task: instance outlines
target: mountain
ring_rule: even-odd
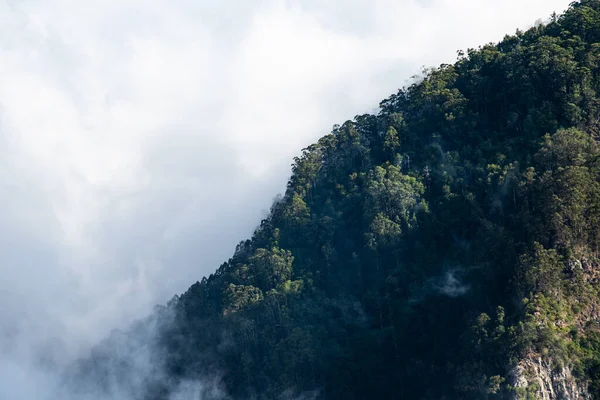
[[[115,334],[72,368],[65,381],[81,390],[95,386],[114,399],[116,386],[133,398],[170,399],[188,382],[202,382],[194,390],[204,398],[259,399],[298,398],[347,399],[600,399],[600,78],[600,0],[580,0],[545,24],[505,37],[501,42],[458,53],[456,63],[426,70],[413,83],[381,102],[378,115],[360,115],[338,126],[295,158],[285,195],[277,200],[250,240],[239,243],[232,258],[127,332]]]

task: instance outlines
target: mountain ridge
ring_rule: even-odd
[[[67,375],[67,385],[102,387],[101,392],[114,397],[115,387],[139,399],[169,399],[182,382],[213,382],[202,386],[203,398],[271,398],[560,399],[597,399],[600,392],[600,292],[598,287],[600,235],[600,97],[600,0],[580,0],[548,23],[505,37],[501,42],[459,52],[457,63],[429,69],[421,79],[381,102],[379,115],[364,114],[337,126],[295,158],[285,195],[275,203],[250,240],[242,241],[228,261],[123,336],[109,340]],[[136,358],[130,355],[143,355],[141,364],[152,366],[134,386]]]

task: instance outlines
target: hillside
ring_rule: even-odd
[[[506,37],[500,42],[459,53],[456,63],[427,70],[417,81],[381,102],[378,115],[361,115],[338,126],[295,158],[286,194],[276,202],[251,239],[239,244],[234,255],[211,275],[202,279],[122,337],[113,337],[77,365],[69,382],[100,384],[110,395],[115,375],[125,383],[131,381],[131,349],[153,348],[148,363],[153,367],[140,384],[127,386],[136,398],[167,399],[172,388],[187,381],[218,382],[205,387],[204,398],[261,399],[290,398],[359,399],[600,399],[600,146],[600,0],[580,0],[546,24]],[[139,332],[154,332],[141,341]],[[115,351],[125,343],[126,351]]]

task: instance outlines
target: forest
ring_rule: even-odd
[[[425,70],[409,84],[380,103],[378,115],[359,115],[337,126],[295,158],[285,194],[278,199],[251,238],[240,243],[229,260],[120,336],[110,337],[74,366],[65,381],[101,385],[110,394],[110,377],[118,376],[126,386],[131,362],[114,348],[152,346],[155,374],[149,374],[135,399],[166,399],[177,382],[199,380],[218,382],[219,391],[207,389],[203,398],[258,399],[600,399],[600,32],[600,0],[580,0],[546,23],[504,37],[502,41],[458,52],[456,62]],[[150,325],[156,330],[149,344],[137,339]],[[541,397],[551,388],[554,397]]]

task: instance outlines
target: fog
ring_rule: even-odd
[[[402,86],[422,67],[454,62],[457,51],[495,40],[568,7],[565,0],[398,0],[315,0],[199,1],[111,0],[88,2],[70,0],[0,0],[0,302],[0,398],[41,400],[56,381],[55,372],[72,362],[116,328],[123,328],[208,274],[231,255],[238,241],[249,237],[277,194],[284,191],[293,157],[336,124],[362,113],[375,111],[378,102]],[[177,399],[201,397],[194,382],[182,388]]]

